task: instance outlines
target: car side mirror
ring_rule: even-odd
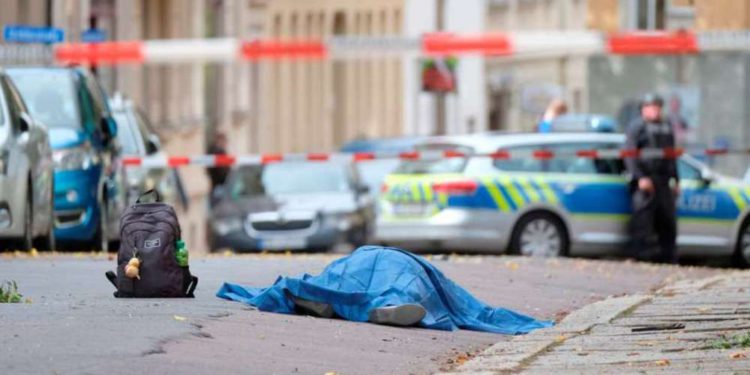
[[[21,133],[25,133],[29,131],[31,129],[32,123],[33,122],[31,118],[28,114],[24,113],[23,112],[20,116],[19,120],[19,130]]]
[[[368,185],[360,184],[362,185],[358,185],[356,189],[357,193],[363,195],[368,194],[370,191],[370,189]]]
[[[100,129],[104,137],[104,143],[109,144],[116,137],[117,133],[117,127],[116,122],[112,119],[108,117],[102,117],[100,125]]]
[[[157,135],[155,134],[150,134],[147,136],[146,143],[146,151],[148,155],[152,155],[153,154],[158,153],[161,148],[161,143]]]

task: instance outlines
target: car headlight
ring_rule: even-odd
[[[234,217],[231,218],[221,218],[213,220],[213,226],[215,231],[218,235],[223,236],[235,231],[242,229],[242,223],[241,219]]]
[[[9,152],[6,150],[0,150],[0,175],[4,175],[7,174],[8,165],[9,159]]]
[[[83,146],[55,151],[53,153],[53,159],[55,170],[72,170],[87,169],[94,165],[99,164],[99,157],[91,148],[90,143],[85,143]]]

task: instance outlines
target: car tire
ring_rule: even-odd
[[[109,251],[109,244],[107,216],[107,210],[105,202],[100,202],[99,205],[100,214],[100,218],[93,245],[94,249],[105,253]]]
[[[737,266],[744,268],[750,267],[750,219],[746,219],[741,226],[737,241],[736,248],[734,254],[734,261]]]
[[[33,247],[33,240],[34,236],[33,229],[33,211],[32,196],[30,190],[27,194],[27,198],[25,204],[24,229],[24,233],[22,239],[21,237],[20,246],[22,251],[30,251]]]
[[[43,237],[38,240],[38,249],[45,251],[49,251],[51,252],[56,250],[56,239],[54,233],[54,220],[50,225],[47,235]]]
[[[567,231],[561,220],[555,215],[545,212],[532,212],[522,217],[519,221],[514,229],[510,245],[510,253],[520,255],[546,257],[567,256],[569,249],[569,239]]]
[[[48,233],[43,237],[39,241],[39,249],[47,251],[56,251],[56,240],[54,232],[55,230],[54,200],[54,185],[52,188],[52,192],[50,196],[50,213]]]

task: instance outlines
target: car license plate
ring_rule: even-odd
[[[434,209],[434,206],[429,204],[402,204],[395,204],[393,207],[393,211],[395,215],[402,216],[409,216],[413,217],[418,216],[427,216],[433,213]]]
[[[302,249],[307,247],[307,242],[305,238],[296,238],[280,237],[278,238],[267,238],[259,240],[259,247],[264,250],[281,250]]]

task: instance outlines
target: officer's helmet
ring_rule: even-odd
[[[662,98],[657,94],[653,93],[649,93],[645,95],[644,95],[641,101],[641,107],[652,104],[661,107],[663,107],[664,102]]]

